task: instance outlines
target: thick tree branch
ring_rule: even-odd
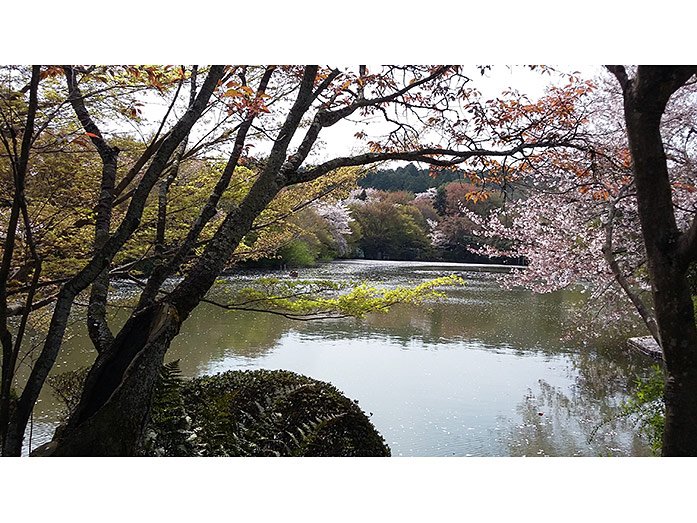
[[[256,116],[256,112],[250,112],[238,129],[233,150],[223,171],[217,183],[194,223],[189,230],[185,239],[175,253],[166,264],[158,265],[149,278],[139,300],[139,308],[151,304],[156,298],[158,292],[165,280],[177,271],[195,246],[198,238],[205,226],[216,214],[218,204],[230,182],[244,150],[247,134]],[[275,68],[267,67],[258,87],[256,96],[258,100],[265,93]]]
[[[320,176],[341,167],[365,165],[390,160],[416,161],[442,167],[458,165],[474,157],[505,157],[515,155],[530,149],[552,147],[563,147],[572,146],[572,142],[551,140],[532,143],[523,143],[508,149],[499,150],[491,149],[474,149],[459,151],[454,149],[432,148],[423,148],[410,151],[376,152],[366,153],[350,157],[341,157],[330,160],[308,169],[288,174],[288,185],[314,180]]]
[[[626,91],[629,85],[629,79],[624,66],[620,65],[605,65],[606,69],[614,75],[618,81],[623,91]]]
[[[91,117],[85,105],[73,68],[69,66],[63,66],[69,90],[69,100],[81,124],[97,150],[102,161],[102,172],[99,197],[96,207],[95,232],[93,249],[95,253],[101,249],[109,236],[113,203],[115,196],[115,183],[119,148],[110,146],[103,137],[101,132]],[[106,303],[108,295],[109,281],[109,268],[105,268],[94,281],[91,288],[87,316],[87,325],[90,338],[97,352],[105,350],[113,341],[113,336],[106,317]]]

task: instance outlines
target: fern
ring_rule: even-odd
[[[246,411],[240,411],[237,429],[234,433],[238,446],[235,450],[235,454],[241,456],[274,456],[289,455],[291,450],[280,436],[283,432],[278,426],[282,421],[282,415],[277,409],[279,402],[285,399],[291,394],[308,385],[300,385],[296,386],[285,386],[253,402],[255,408],[252,412]]]
[[[305,423],[296,430],[297,434],[289,433],[294,446],[294,448],[288,448],[288,455],[293,456],[304,456],[312,446],[317,444],[321,444],[322,431],[328,427],[334,422],[344,417],[345,413],[333,414],[322,417],[317,417],[314,421]]]
[[[206,455],[259,456],[332,456],[389,455],[389,449],[363,412],[331,385],[286,371],[260,371],[233,371],[215,376],[194,379],[185,386],[185,403],[192,417],[201,427],[200,438],[207,443]]]
[[[162,366],[156,383],[151,414],[151,422],[146,433],[146,439],[144,451],[145,455],[164,456],[194,456],[202,454],[203,448],[197,442],[198,437],[184,406],[182,395],[184,381],[179,365],[179,360],[175,360]]]

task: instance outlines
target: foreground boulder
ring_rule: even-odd
[[[357,404],[346,397],[331,384],[287,371],[254,370],[250,371],[231,371],[216,375],[193,379],[185,383],[182,390],[183,407],[195,428],[197,444],[201,446],[201,454],[211,456],[390,456],[390,449]]]

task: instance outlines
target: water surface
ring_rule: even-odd
[[[237,369],[287,369],[330,382],[359,403],[391,447],[394,456],[517,456],[526,455],[571,456],[648,455],[649,450],[628,421],[614,418],[638,376],[646,375],[652,362],[644,356],[628,352],[621,340],[606,340],[601,344],[584,344],[579,341],[562,341],[570,314],[584,302],[582,294],[568,291],[537,295],[521,289],[505,290],[496,282],[496,268],[459,264],[436,264],[412,262],[343,261],[300,271],[300,277],[371,283],[388,287],[416,284],[438,276],[457,273],[467,280],[465,286],[445,288],[446,299],[420,306],[398,306],[386,314],[374,314],[365,319],[341,319],[301,322],[263,313],[226,311],[203,303],[186,322],[165,360],[179,359],[183,373],[190,377]],[[68,370],[90,363],[94,357],[83,328],[76,327],[56,371]],[[33,447],[50,437],[60,409],[50,392],[44,391],[34,423],[32,442]],[[227,286],[247,285],[261,275],[281,275],[256,271],[242,271],[226,277]],[[114,308],[114,324],[124,321],[128,312]],[[133,289],[119,285],[117,294],[128,295]]]

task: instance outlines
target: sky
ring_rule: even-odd
[[[533,100],[543,95],[546,89],[550,84],[550,76],[544,75],[525,67],[500,65],[494,67],[483,76],[473,66],[471,71],[472,85],[481,91],[483,100],[496,97],[504,90],[512,87],[523,93],[527,94]],[[365,127],[348,121],[344,121],[323,130],[321,136],[324,146],[322,152],[317,158],[326,159],[338,156],[344,156],[348,153],[360,151],[360,143],[354,136],[356,131]],[[579,72],[582,77],[592,78],[599,74],[604,74],[601,66],[582,65],[578,66],[568,65],[553,66],[563,72]],[[384,122],[380,118],[376,118],[367,125],[367,133],[375,135],[386,134],[393,126]]]
[[[498,97],[504,89],[514,88],[523,93],[533,100],[543,95],[548,86],[564,81],[561,76],[548,75],[524,66],[495,65],[483,75],[476,66],[464,66],[463,69],[472,80],[472,85],[481,91],[483,100]],[[389,133],[395,126],[384,121],[382,116],[378,115],[369,119],[349,118],[323,130],[307,162],[319,162],[338,157],[362,153],[366,151],[366,141],[359,140],[354,136],[357,131],[363,131],[368,135],[368,139],[377,139]],[[160,119],[166,110],[169,100],[164,100],[154,95],[143,109],[144,116],[151,121],[153,130],[159,125]],[[601,66],[563,64],[550,66],[563,73],[577,73],[584,78],[592,78],[605,72]],[[262,156],[269,153],[273,144],[269,141],[256,143],[252,151],[253,155]],[[304,134],[302,129],[294,136],[290,150],[298,146]],[[202,126],[198,124],[194,129],[190,143],[194,143],[201,134]],[[408,162],[390,162],[390,166],[404,165]],[[180,97],[187,100],[188,93],[184,90]],[[130,131],[129,127],[124,127],[124,131]]]

